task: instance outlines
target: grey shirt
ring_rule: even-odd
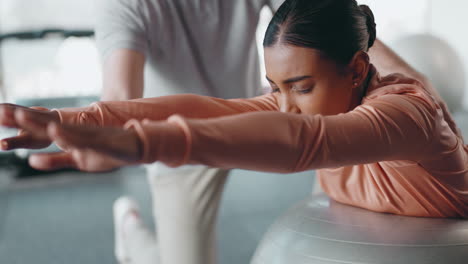
[[[284,0],[104,0],[104,4],[100,7],[99,20],[96,29],[97,45],[104,60],[112,51],[120,48],[137,50],[146,56],[144,97],[151,97],[182,93],[192,93],[227,98],[251,97],[260,93],[261,89],[259,61],[256,43],[256,31],[261,9],[267,5],[275,11]]]

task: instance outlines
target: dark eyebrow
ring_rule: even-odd
[[[287,79],[288,80],[283,81],[284,84],[288,84],[301,81],[307,79],[312,78],[312,76],[306,75],[302,76],[300,76]],[[269,77],[267,75],[266,78],[269,82],[274,83],[271,79],[267,78]]]

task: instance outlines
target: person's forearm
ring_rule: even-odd
[[[461,137],[461,130],[457,126],[452,117],[449,115],[450,111],[447,105],[436,88],[431,82],[428,77],[419,72],[408,64],[404,59],[399,56],[394,51],[379,40],[377,40],[374,46],[370,49],[369,54],[371,62],[376,66],[381,75],[386,75],[394,73],[400,73],[417,80],[421,82],[427,91],[434,95],[437,102],[443,110],[445,119],[448,123],[454,133]]]
[[[139,52],[126,49],[121,49],[113,52],[103,63],[103,88],[101,96],[101,101],[121,101],[135,99],[143,97],[144,83],[144,70],[145,56]]]
[[[115,68],[103,66],[104,76],[108,76],[103,78],[103,89],[101,95],[101,101],[122,101],[135,99],[143,97],[143,92],[144,86],[143,75],[135,68],[129,67],[125,71],[120,68]],[[112,78],[112,76],[117,76],[119,77]],[[112,61],[105,63],[112,63]]]
[[[179,114],[189,118],[207,118],[223,116],[255,111],[277,111],[278,109],[276,101],[273,95],[269,94],[249,99],[235,99],[227,100],[218,98],[188,94],[138,99],[126,101],[100,102],[95,103],[88,107],[76,108],[65,108],[56,110],[60,115],[62,123],[78,125],[107,126],[122,126],[129,120],[133,119],[140,120],[146,119],[153,120],[164,120],[174,114]]]
[[[371,63],[375,65],[381,75],[386,75],[396,73],[400,73],[412,78],[416,79],[424,83],[426,80],[425,76],[410,66],[407,62],[381,41],[377,39],[373,47],[369,50],[369,54]]]
[[[101,97],[101,101],[122,101],[140,98],[144,97],[143,96],[143,89],[127,89],[126,87],[132,86],[135,87],[141,87],[141,86],[137,84],[133,85],[129,84],[121,84],[113,86],[109,85],[105,85],[102,92]]]

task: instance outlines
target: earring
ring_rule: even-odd
[[[357,86],[359,84],[356,82],[354,82],[354,86]]]

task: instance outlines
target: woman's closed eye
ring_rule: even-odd
[[[311,92],[313,88],[313,87],[302,88],[300,87],[293,87],[292,89],[298,93],[302,94],[306,94]]]
[[[311,92],[313,88],[312,87],[308,88],[297,88],[293,87],[292,90],[297,92],[301,94],[306,94]],[[271,92],[274,93],[281,93],[280,88],[274,87],[270,88],[272,89]]]

